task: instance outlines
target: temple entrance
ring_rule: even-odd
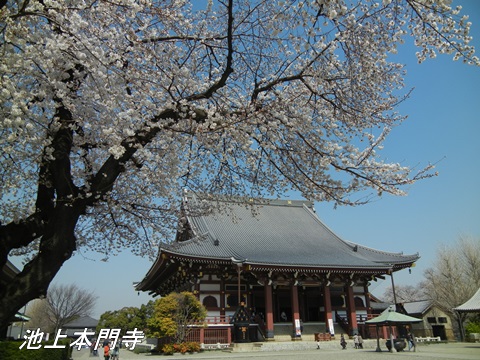
[[[300,318],[304,323],[309,322],[325,322],[324,296],[320,286],[307,286],[298,288],[299,308],[299,312]],[[292,323],[292,309],[291,288],[288,286],[279,286],[273,289],[273,319],[275,323]],[[265,321],[266,307],[266,303],[264,289],[262,286],[252,286],[249,305],[250,311],[254,314],[259,314]],[[282,313],[287,317],[282,319]]]
[[[251,297],[250,309],[254,318],[258,314],[262,320],[263,321],[265,321],[266,307],[266,302],[265,298],[264,287],[262,286],[252,286]]]
[[[282,287],[278,286],[273,292],[274,302],[274,322],[292,322],[292,317],[291,296],[291,292],[290,288],[282,286]]]
[[[300,312],[303,322],[323,322],[325,318],[324,307],[324,299],[319,287],[305,287],[300,290]]]

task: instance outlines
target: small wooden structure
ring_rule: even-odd
[[[403,349],[405,346],[403,344],[400,346],[395,346],[394,336],[393,335],[392,326],[404,325],[408,325],[414,323],[420,322],[423,320],[406,315],[397,312],[390,308],[389,308],[377,317],[366,321],[366,324],[375,325],[377,330],[377,346],[376,351],[381,352],[379,337],[378,332],[378,327],[388,325],[390,330],[390,337],[389,341],[391,346],[387,346],[391,352],[394,348],[398,351],[400,347]]]

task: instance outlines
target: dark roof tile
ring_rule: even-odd
[[[262,203],[249,202],[211,203],[212,212],[204,216],[186,216],[194,234],[192,239],[163,246],[162,250],[179,255],[222,260],[237,259],[253,265],[278,265],[312,267],[371,269],[378,268],[384,269],[390,266],[412,263],[419,258],[418,254],[406,255],[377,250],[340,239],[315,215],[312,202],[304,201],[276,200]],[[199,201],[195,196],[189,196],[186,211],[205,205],[205,201]],[[218,239],[218,245],[214,244]]]

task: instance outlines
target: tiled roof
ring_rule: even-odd
[[[480,287],[475,294],[467,301],[463,304],[453,309],[460,312],[480,312]]]
[[[376,311],[382,310],[382,311],[390,307],[390,304],[382,302],[378,303],[376,302],[372,302],[371,301],[370,306],[373,310],[378,310]]]
[[[276,265],[311,267],[363,269],[386,269],[412,263],[419,258],[419,254],[407,255],[377,250],[343,240],[331,231],[317,216],[310,201],[300,201],[276,200],[261,204],[240,202],[230,203],[220,211],[214,211],[207,215],[186,217],[194,235],[192,239],[185,241],[177,241],[172,244],[162,246],[161,250],[173,254],[192,257],[225,260],[237,259],[253,266],[263,266]],[[205,205],[205,201],[200,202],[196,197],[188,197],[187,211]]]
[[[397,312],[390,308],[389,308],[384,311],[378,316],[365,322],[367,324],[407,324],[420,322],[423,320],[413,317]]]
[[[429,309],[431,305],[431,301],[427,300],[423,300],[421,301],[407,302],[403,303],[403,305],[408,314],[412,315],[415,314],[423,314]]]
[[[76,319],[68,323],[63,326],[65,328],[76,328],[74,329],[81,328],[95,328],[99,321],[89,316],[84,316]]]

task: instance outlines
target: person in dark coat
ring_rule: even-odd
[[[344,334],[341,334],[340,344],[341,344],[343,350],[346,349],[347,343],[345,339]]]

